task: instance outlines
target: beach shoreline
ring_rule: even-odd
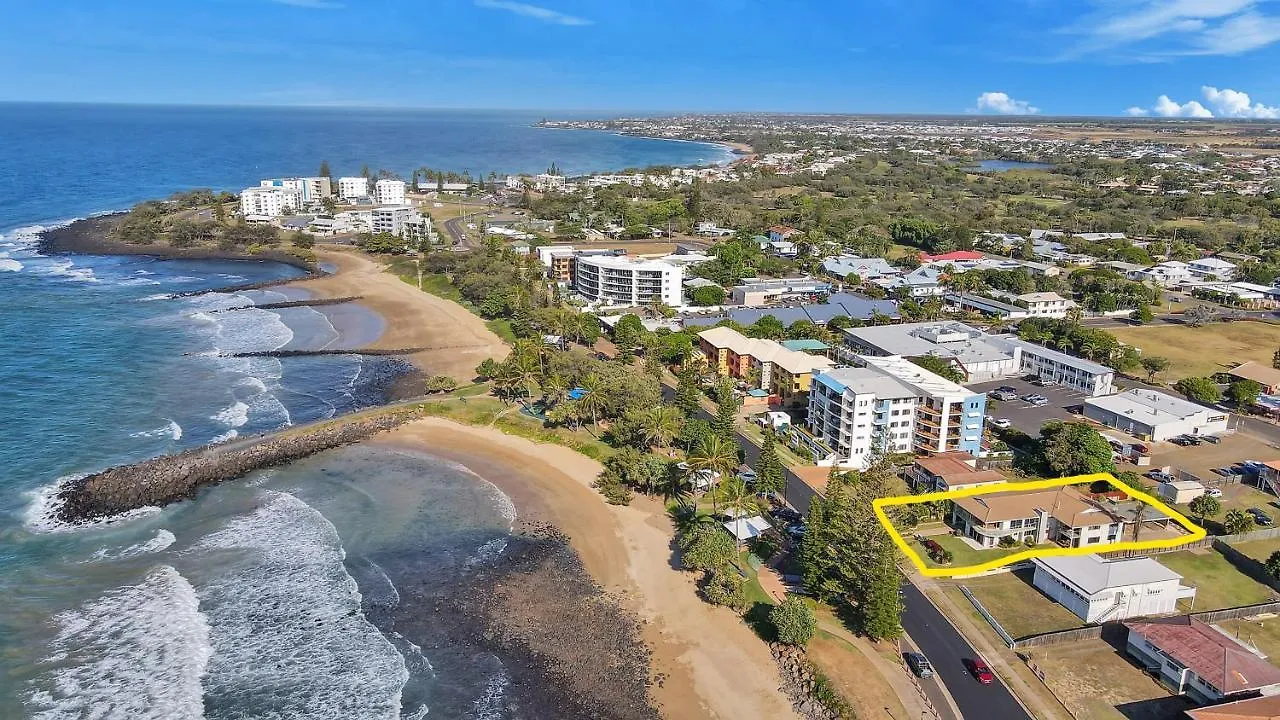
[[[602,467],[588,457],[558,445],[540,444],[487,427],[477,427],[426,416],[364,442],[369,446],[423,453],[457,463],[496,486],[513,499],[521,526],[551,525],[566,536],[588,573],[609,597],[615,598],[642,622],[641,637],[651,654],[650,698],[664,718],[671,720],[754,718],[797,718],[781,688],[783,681],[769,649],[735,613],[700,600],[693,575],[680,571],[673,555],[671,524],[660,501],[638,496],[629,507],[609,506],[590,485]]]

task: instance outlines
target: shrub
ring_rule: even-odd
[[[613,473],[605,470],[592,485],[599,490],[608,503],[612,505],[629,505],[634,495],[632,490],[627,486]]]
[[[782,603],[772,608],[769,617],[776,630],[778,640],[784,644],[802,646],[806,645],[812,638],[816,630],[816,620],[810,606],[795,596],[788,595]]]
[[[427,394],[445,393],[453,391],[457,388],[457,381],[451,377],[443,375],[437,375],[428,379],[425,386]]]
[[[702,586],[702,594],[705,600],[713,604],[728,607],[740,612],[746,608],[747,602],[745,591],[745,581],[735,570],[723,568],[707,573]]]
[[[680,535],[678,539],[683,564],[687,569],[709,571],[720,569],[730,564],[738,552],[732,537],[717,525],[699,525]]]
[[[1014,538],[1010,536],[1001,537],[997,544],[1001,548],[1011,548],[1018,544],[1018,541]]]

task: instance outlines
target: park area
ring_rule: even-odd
[[[1167,324],[1111,329],[1107,330],[1122,342],[1140,348],[1145,356],[1166,357],[1171,363],[1169,369],[1156,378],[1170,383],[1185,377],[1201,377],[1228,370],[1236,364],[1254,360],[1270,366],[1274,351],[1280,346],[1280,325],[1251,321],[1238,321],[1230,323],[1213,323],[1197,327],[1175,324]]]

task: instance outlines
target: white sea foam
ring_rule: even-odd
[[[486,564],[497,558],[506,548],[508,544],[508,538],[497,538],[481,545],[473,555],[464,563],[465,567],[471,568],[482,564]]]
[[[139,299],[139,301],[148,302],[152,301],[167,300],[172,298],[172,295],[164,293],[159,293],[161,294],[156,294],[147,296]]]
[[[214,651],[204,683],[207,699],[234,698],[237,706],[270,709],[269,717],[348,718],[399,720],[402,689],[409,676],[404,659],[360,612],[361,597],[354,579],[344,570],[344,553],[335,528],[321,514],[291,494],[264,491],[262,506],[202,539],[190,552],[224,559],[205,568],[216,568],[217,574],[197,582],[202,609],[209,615]]]
[[[62,259],[47,263],[33,264],[28,268],[31,273],[52,277],[65,278],[70,281],[93,283],[102,282],[95,275],[91,268],[76,267],[73,260]]]
[[[459,471],[471,475],[489,487],[491,496],[500,515],[507,521],[509,530],[513,528],[518,516],[517,508],[511,498],[496,485],[464,465],[453,461],[445,461],[444,464]]]
[[[27,700],[37,720],[59,720],[71,718],[115,718],[175,720],[203,718],[202,680],[212,652],[208,625],[191,584],[174,568],[166,565],[153,569],[141,583],[113,590],[55,618],[59,630],[51,645],[52,654],[43,661],[49,669],[32,681]]]
[[[177,422],[171,419],[165,418],[167,422],[165,426],[151,430],[132,433],[130,437],[140,438],[167,437],[171,440],[175,441],[180,440],[183,436],[183,429]]]
[[[29,500],[24,516],[24,524],[29,531],[40,533],[52,533],[69,532],[118,524],[160,512],[161,508],[154,506],[146,506],[115,515],[81,523],[69,524],[60,520],[57,515],[64,503],[59,494],[66,484],[78,479],[84,475],[63,476],[49,485],[25,493]]]
[[[135,544],[119,550],[113,550],[106,548],[96,551],[90,561],[102,561],[127,559],[158,552],[165,550],[174,543],[176,539],[173,533],[164,529],[159,529],[153,538],[144,542]]]
[[[138,286],[159,285],[161,282],[148,278],[140,277],[138,278],[131,278],[119,281],[115,284],[122,286]]]
[[[5,272],[17,272],[22,270],[24,266],[21,262],[7,257],[0,257],[0,271]]]
[[[501,720],[506,697],[506,691],[510,684],[510,680],[505,671],[501,670],[490,678],[481,696],[473,703],[472,716],[477,720]]]
[[[240,428],[248,422],[250,406],[243,402],[237,401],[232,406],[222,409],[210,418],[230,428]]]
[[[210,439],[210,444],[218,444],[227,442],[239,436],[238,430],[233,429],[218,435]]]

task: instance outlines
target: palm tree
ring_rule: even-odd
[[[591,418],[594,425],[598,425],[600,413],[604,409],[606,400],[601,382],[598,376],[594,374],[589,374],[582,379],[577,388],[581,393],[577,399],[582,414]]]
[[[691,505],[692,491],[688,475],[672,465],[670,469],[659,481],[657,489],[667,502],[675,502],[680,509],[691,510],[694,516],[697,516],[696,509]]]
[[[735,523],[735,530],[743,516],[756,509],[757,505],[745,482],[740,477],[732,477],[719,484],[713,491],[720,497],[726,508],[734,513]]]
[[[659,447],[667,447],[679,433],[683,420],[683,416],[679,409],[671,405],[660,405],[646,411],[642,419],[643,436],[646,443]]]
[[[545,406],[549,407],[558,404],[564,400],[567,396],[568,389],[567,384],[561,376],[555,374],[551,374],[542,379],[540,383],[543,395],[542,399]]]
[[[709,475],[708,482],[713,483],[717,473],[722,477],[727,477],[735,471],[739,463],[738,456],[738,447],[736,443],[730,442],[718,436],[712,435],[704,439],[688,460],[688,466],[692,472],[700,474],[705,473]],[[718,511],[718,503],[716,493],[712,492],[713,511]]]

